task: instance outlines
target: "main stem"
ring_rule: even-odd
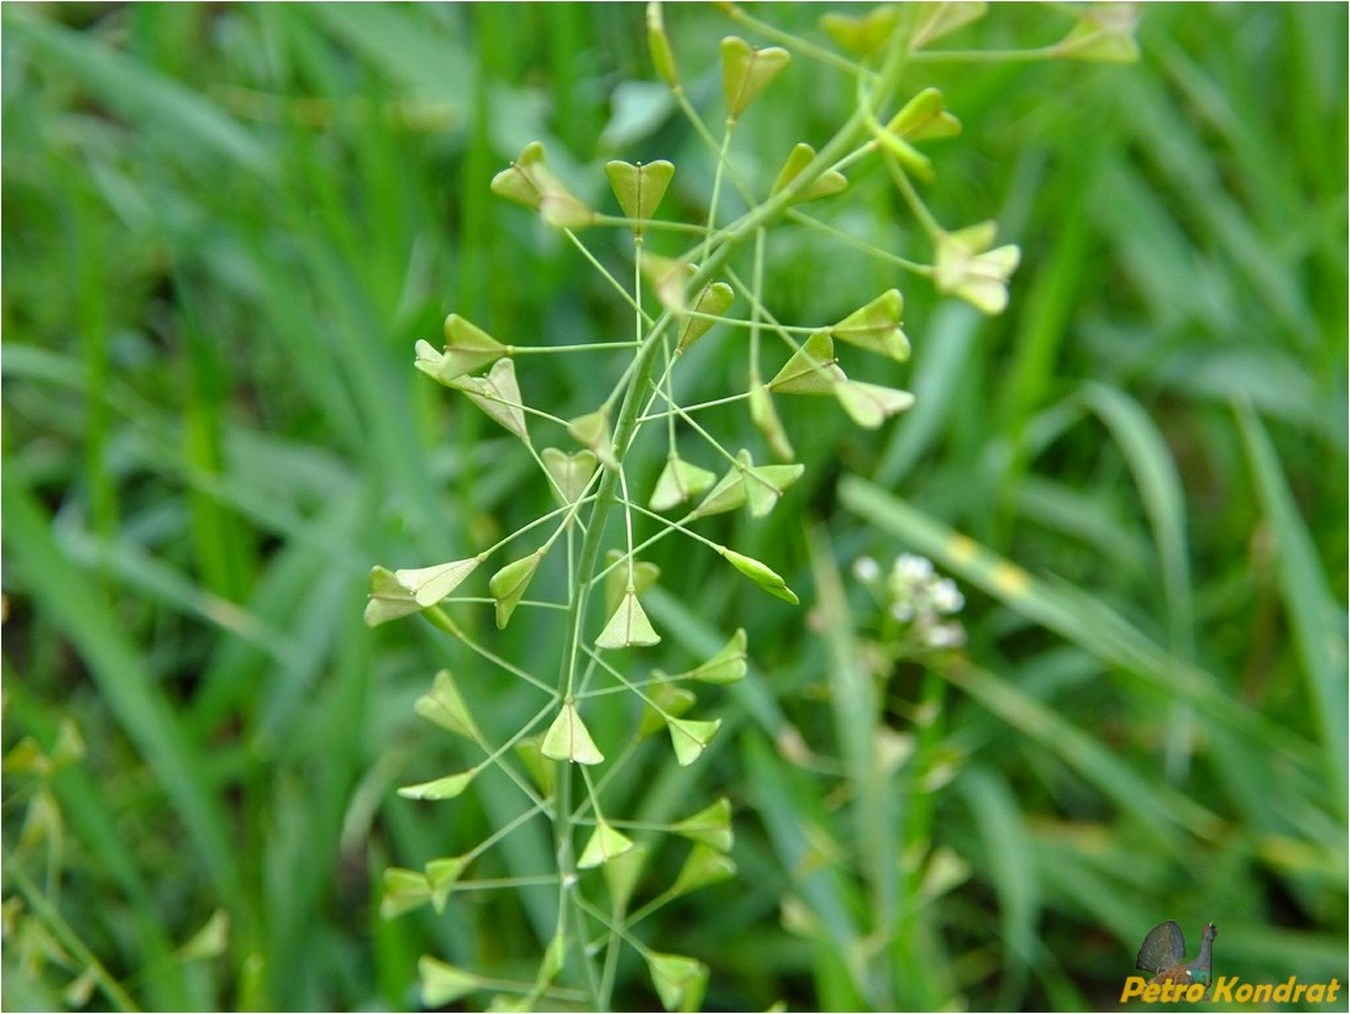
[[[847,153],[866,126],[869,112],[859,108],[794,180],[778,194],[749,211],[708,240],[712,248],[686,286],[686,292],[698,294],[710,282],[735,250],[747,239],[785,214],[807,188]],[[566,697],[572,693],[587,605],[608,515],[618,501],[619,471],[606,468],[596,495],[575,573],[579,577],[569,606],[566,650],[563,656],[560,688]],[[567,908],[573,911],[582,960],[597,1010],[608,1011],[611,997],[594,988],[597,978],[591,955],[586,952],[583,915],[573,899],[578,883],[572,839],[571,805],[572,771],[569,766],[558,771],[554,820],[556,850],[561,881],[559,927],[567,925]],[[627,385],[614,429],[613,452],[621,467],[637,433],[639,411],[666,332],[678,315],[667,308],[653,325],[637,351],[633,368],[626,373]],[[907,56],[908,32],[896,32],[872,97],[872,108],[884,107],[897,87]]]

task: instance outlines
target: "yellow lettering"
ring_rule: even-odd
[[[1290,998],[1294,987],[1296,983],[1296,977],[1291,976],[1288,980],[1274,987],[1271,998],[1274,1002],[1281,1003],[1286,1003],[1290,1002]]]
[[[1158,1002],[1163,987],[1155,983],[1150,983],[1145,989],[1141,998],[1147,1003],[1154,1003]]]
[[[1333,978],[1327,987],[1326,994],[1326,1002],[1331,1003],[1336,1001],[1340,986],[1338,979]]]
[[[1252,998],[1254,1002],[1264,1002],[1268,1003],[1273,1001],[1274,988],[1274,984],[1269,982],[1256,984],[1253,991]]]
[[[1306,1000],[1310,1003],[1320,1003],[1324,1002],[1327,989],[1327,985],[1323,983],[1315,983],[1307,987]]]
[[[1251,983],[1244,983],[1236,987],[1234,991],[1236,999],[1239,1003],[1246,1003],[1251,1001],[1253,990]]]
[[[1120,998],[1120,1002],[1124,1003],[1133,997],[1141,994],[1145,988],[1146,980],[1141,976],[1130,975],[1126,977]]]
[[[1295,985],[1289,1002],[1297,1003],[1310,988],[1305,984],[1300,983]]]
[[[1233,976],[1219,976],[1215,982],[1212,1000],[1215,1004],[1231,1005],[1233,1001],[1232,990],[1238,979]]]
[[[1197,982],[1193,982],[1187,986],[1184,992],[1184,998],[1186,1002],[1195,1003],[1199,1002],[1204,999],[1205,991],[1205,987],[1203,983]]]

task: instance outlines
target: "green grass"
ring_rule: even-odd
[[[725,728],[694,769],[651,763],[615,785],[616,810],[651,823],[687,815],[689,799],[732,799],[739,876],[683,898],[637,928],[648,946],[710,962],[709,1008],[1114,1007],[1142,936],[1159,920],[1219,924],[1215,970],[1253,980],[1346,975],[1346,11],[1333,5],[1163,7],[1145,10],[1139,64],[931,67],[965,133],[929,147],[939,178],[925,193],[944,225],[994,218],[1024,253],[1006,314],[989,319],[803,228],[786,227],[769,246],[767,287],[783,320],[831,321],[895,283],[903,287],[914,360],[867,378],[915,390],[918,406],[873,434],[853,429],[833,405],[779,404],[807,474],[767,519],[718,518],[705,533],[770,563],[804,598],[799,609],[766,597],[711,555],[657,548],[663,581],[644,602],[666,640],[655,659],[673,672],[747,628],[752,674],[713,703]],[[460,644],[417,622],[367,630],[360,622],[370,564],[413,566],[470,555],[539,514],[545,495],[511,440],[411,370],[412,346],[453,310],[523,344],[561,344],[631,334],[630,314],[568,244],[486,190],[491,176],[536,137],[581,196],[609,208],[600,163],[611,157],[676,162],[672,216],[700,208],[713,181],[708,154],[651,80],[639,5],[5,6],[3,352],[5,1008],[85,1006],[67,987],[93,966],[91,1009],[344,1009],[415,1006],[419,954],[529,977],[552,930],[548,891],[458,896],[446,912],[379,919],[381,871],[467,850],[514,813],[492,780],[440,808],[397,798],[394,788],[469,761],[411,712],[438,667],[453,668],[490,736],[503,738],[539,705]],[[873,609],[848,572],[854,557],[921,551],[962,583],[969,646],[932,664],[868,675]],[[819,142],[853,99],[837,75],[799,58],[743,122],[736,165],[764,190],[794,141]],[[884,170],[859,168],[847,196],[812,213],[907,256],[927,254]],[[765,43],[711,8],[674,6],[665,15],[695,104],[717,108],[716,40],[732,31]],[[580,355],[531,373],[532,395],[562,416],[592,410],[616,379]],[[716,398],[744,383],[742,356],[726,336],[691,351],[681,400]],[[533,615],[497,636],[487,607],[454,607],[455,621],[508,659],[526,659],[551,629]],[[1053,39],[1047,12],[1008,7],[956,37],[974,46]],[[529,831],[509,837],[483,877],[542,869],[552,844]],[[647,1009],[658,1003],[640,961],[620,961],[616,1006]],[[768,455],[741,406],[710,414],[728,443]],[[756,16],[810,34],[818,8],[767,5]],[[654,442],[635,451],[630,479],[651,485],[665,454]],[[224,943],[180,952],[217,911],[230,919]],[[900,744],[913,753],[892,768],[868,752]],[[622,268],[622,247],[599,243],[607,267]],[[673,877],[679,853],[654,857]]]

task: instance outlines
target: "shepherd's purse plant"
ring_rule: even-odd
[[[789,426],[795,398],[832,398],[856,425],[873,430],[913,404],[910,392],[868,381],[870,363],[909,358],[902,288],[888,287],[837,321],[786,322],[764,283],[766,257],[779,230],[800,230],[928,284],[994,315],[1004,309],[1020,249],[997,242],[994,222],[940,224],[919,191],[935,174],[923,144],[959,134],[960,123],[935,87],[901,88],[933,61],[1043,58],[1126,60],[1134,56],[1131,19],[1110,6],[1088,8],[1058,44],[1010,52],[944,50],[934,45],[985,13],[983,3],[882,6],[858,16],[823,15],[824,43],[789,35],[731,4],[721,6],[732,23],[760,45],[733,34],[721,40],[722,127],[694,108],[656,3],[647,8],[646,29],[653,68],[716,162],[710,200],[699,222],[666,221],[661,207],[678,169],[668,160],[604,165],[619,213],[589,207],[550,165],[542,143],[531,143],[491,181],[493,193],[532,210],[591,264],[631,314],[631,331],[570,345],[525,344],[452,312],[445,320],[443,347],[419,340],[413,365],[514,436],[557,506],[507,535],[456,560],[373,568],[365,620],[372,626],[416,613],[471,651],[491,678],[522,682],[538,698],[534,714],[502,738],[482,718],[465,673],[441,669],[416,704],[417,715],[468,744],[468,766],[398,789],[408,799],[446,806],[488,771],[514,794],[516,812],[471,850],[385,873],[382,914],[389,919],[428,903],[441,913],[469,891],[545,892],[553,926],[531,977],[424,956],[420,965],[423,1002],[435,1008],[475,993],[497,1009],[610,1008],[624,951],[636,952],[666,1010],[697,1010],[708,985],[709,967],[646,936],[643,920],[679,896],[735,875],[731,805],[726,798],[701,798],[678,821],[652,825],[613,810],[606,790],[663,751],[679,766],[695,765],[720,731],[695,692],[742,680],[751,648],[740,624],[726,623],[723,648],[670,674],[643,662],[663,636],[642,603],[660,573],[644,556],[663,539],[686,539],[690,553],[712,554],[769,596],[798,604],[775,559],[755,557],[713,537],[704,519],[745,508],[754,519],[785,508],[808,463],[796,460]],[[782,74],[845,75],[857,94],[853,112],[824,143],[755,154],[781,167],[751,174],[734,158],[738,124]],[[814,202],[848,200],[849,172],[868,160],[878,162],[912,214],[911,248],[899,254],[852,237],[811,213]],[[530,396],[536,375],[559,353],[622,363],[620,377],[603,401],[579,415],[560,417]],[[675,384],[696,342],[726,342],[745,358],[745,386],[708,402],[682,404]],[[479,878],[475,865],[512,835],[540,822],[548,826],[554,867],[525,877]],[[460,609],[491,609],[498,629],[531,612],[541,617],[527,667],[505,657],[454,615]],[[727,404],[742,404],[762,438],[762,447],[730,446],[702,419]],[[933,645],[958,641],[960,628],[936,616],[959,608],[959,592],[941,585],[935,614],[920,633]],[[666,868],[649,860],[670,839],[687,842],[675,878],[651,884]],[[665,461],[653,486],[638,487],[635,464],[656,454]],[[612,273],[611,239],[622,241],[627,270]],[[648,249],[654,236],[684,244],[668,253]],[[563,588],[561,597],[534,598],[537,588]],[[596,733],[626,727],[624,739]]]

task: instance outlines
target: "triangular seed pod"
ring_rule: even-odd
[[[624,853],[631,849],[634,843],[627,837],[602,820],[598,822],[595,830],[577,861],[577,867],[581,869],[595,868]]]
[[[798,142],[789,155],[771,189],[771,195],[776,195],[790,185],[816,156],[816,150],[808,144]],[[837,170],[829,169],[811,182],[796,198],[795,203],[802,203],[832,195],[847,189],[849,180]]]
[[[633,646],[650,646],[659,643],[660,638],[653,628],[635,593],[631,590],[624,596],[622,601],[595,642],[596,647],[610,650]]]
[[[651,510],[662,511],[670,509],[707,490],[716,478],[715,474],[685,461],[672,451],[653,491],[649,504]]]
[[[677,761],[681,766],[688,766],[696,760],[711,741],[721,724],[721,720],[703,721],[670,717],[666,720]]]
[[[806,395],[832,395],[835,384],[847,378],[837,364],[832,339],[828,330],[813,332],[769,383],[768,387],[776,393]]]
[[[546,733],[541,746],[541,754],[552,759],[588,765],[602,764],[604,758],[581,719],[574,704],[566,703]]]
[[[364,621],[367,626],[373,627],[419,611],[423,608],[417,603],[410,591],[399,582],[394,572],[380,566],[371,568],[369,579],[369,598],[364,613]]]
[[[503,630],[526,590],[543,557],[545,551],[542,547],[538,550],[506,565],[497,571],[489,581],[489,589],[496,602],[496,620],[498,628]]]
[[[481,561],[483,557],[473,557],[424,568],[402,569],[395,572],[396,580],[411,593],[419,606],[425,608],[436,604],[452,593],[473,571]]]
[[[674,174],[675,168],[671,162],[663,160],[638,165],[616,160],[606,163],[605,171],[620,206],[628,218],[638,220],[632,227],[635,235],[641,235],[644,230],[641,221],[652,220]]]
[[[734,301],[734,291],[727,283],[718,281],[710,283],[703,288],[694,303],[693,310],[698,313],[714,316],[722,316]],[[687,316],[677,341],[676,356],[681,355],[713,326],[714,321],[699,317]]]
[[[779,47],[754,48],[738,37],[728,36],[722,40],[721,47],[724,92],[730,119],[737,119],[764,88],[790,61],[790,52]]]

